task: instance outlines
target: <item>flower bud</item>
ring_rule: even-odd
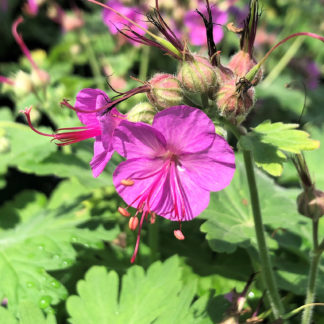
[[[309,217],[313,219],[317,219],[324,215],[324,192],[319,190],[317,190],[312,187],[311,189],[303,192],[299,195],[297,199],[298,209],[299,213],[307,217]]]
[[[50,78],[49,74],[45,71],[40,69],[34,70],[36,69],[33,69],[31,75],[31,80],[33,84],[35,87],[36,88],[44,86],[48,84],[50,80]]]
[[[17,96],[22,96],[31,92],[33,88],[31,77],[30,75],[20,70],[20,71],[17,72],[14,78],[14,90]]]
[[[131,121],[132,122],[142,122],[150,124],[152,124],[154,117],[157,112],[157,110],[149,103],[140,103],[136,105],[127,113],[127,120]]]
[[[243,77],[256,65],[256,61],[252,58],[248,52],[245,52],[241,50],[232,57],[227,67],[231,69],[239,78]],[[263,71],[264,70],[260,69],[259,70],[253,80],[252,80],[254,85],[255,85],[261,81],[263,75]]]
[[[174,76],[169,74],[156,74],[149,82],[151,89],[147,96],[151,103],[158,108],[162,110],[169,107],[178,105],[183,104],[184,97],[183,96],[183,92],[180,81]]]
[[[205,94],[209,95],[212,91],[213,93],[217,87],[217,75],[215,70],[207,58],[195,56],[193,61],[185,61],[183,62],[178,74],[178,77],[181,82],[184,89],[190,92]]]
[[[255,91],[253,87],[247,87],[243,84],[241,88],[238,87],[238,83],[235,83],[235,80],[231,80],[230,82],[226,83],[220,88],[218,92],[216,101],[220,115],[228,119],[235,124],[239,124],[243,121],[250,110],[253,106],[254,102],[254,95]]]

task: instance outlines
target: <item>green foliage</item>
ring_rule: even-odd
[[[117,228],[107,230],[100,226],[93,230],[78,227],[88,221],[90,216],[88,211],[80,206],[81,200],[76,200],[52,209],[46,209],[44,205],[46,197],[36,192],[26,192],[17,196],[14,202],[5,204],[0,210],[1,220],[7,222],[5,226],[10,229],[0,231],[0,270],[2,274],[0,282],[0,299],[7,298],[9,310],[17,315],[17,306],[24,298],[38,303],[39,308],[47,309],[67,297],[67,291],[61,283],[50,275],[47,271],[63,269],[70,267],[76,259],[76,251],[71,244],[78,244],[96,249],[103,248],[103,241],[109,241],[115,238],[118,232]]]
[[[2,323],[9,324],[57,324],[54,314],[48,314],[46,318],[41,310],[32,302],[25,300],[27,301],[23,301],[19,304],[18,311],[18,320],[14,315],[4,308],[0,306],[0,316]]]
[[[306,131],[296,130],[299,126],[298,124],[285,124],[281,122],[272,123],[268,120],[253,128],[252,127],[252,132],[240,138],[239,145],[244,149],[252,151],[257,165],[270,174],[274,176],[281,176],[283,168],[282,165],[286,160],[286,156],[284,152],[299,154],[303,151],[318,149],[320,142],[309,138],[309,134]]]
[[[199,216],[207,220],[201,227],[201,230],[207,234],[206,237],[211,247],[214,251],[232,253],[240,246],[246,248],[256,245],[253,219],[249,193],[245,172],[242,164],[238,162],[235,174],[230,186],[219,192],[212,194],[210,203],[208,208]],[[264,223],[274,229],[278,227],[288,228],[292,227],[300,221],[296,208],[295,201],[291,198],[291,194],[290,190],[275,185],[273,181],[260,172],[257,172],[257,183],[260,190],[259,195],[262,202],[262,207]],[[295,195],[296,190],[292,190]]]
[[[84,280],[78,282],[77,289],[79,296],[71,296],[67,301],[67,309],[71,317],[71,323],[85,324],[96,323],[141,323],[145,324],[154,323],[162,324],[183,323],[214,323],[215,320],[220,321],[229,304],[224,297],[217,298],[221,303],[217,303],[212,297],[205,296],[193,302],[196,290],[196,285],[194,281],[184,286],[181,280],[181,270],[178,257],[172,257],[163,263],[156,262],[150,266],[146,273],[140,266],[132,266],[122,278],[120,293],[119,289],[119,281],[117,273],[113,271],[108,272],[104,267],[92,267],[87,273]],[[208,304],[212,302],[216,304],[210,315],[206,310]]]

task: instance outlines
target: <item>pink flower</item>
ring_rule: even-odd
[[[119,30],[123,30],[127,35],[128,33],[127,29],[129,26],[133,30],[140,35],[144,35],[145,31],[131,24],[126,20],[110,10],[104,8],[103,13],[103,20],[109,29],[112,34],[117,34]],[[117,0],[112,0],[106,3],[121,14],[132,20],[147,30],[147,23],[143,20],[147,18],[140,13],[140,8],[136,7],[127,7]],[[138,44],[137,42],[130,40],[134,44]]]
[[[131,262],[134,262],[138,249],[142,224],[144,219],[150,214],[157,214],[172,221],[179,221],[180,229],[173,232],[178,239],[184,239],[181,229],[181,222],[191,220],[198,215],[208,206],[210,191],[218,191],[229,185],[235,170],[235,163],[233,150],[222,137],[216,134],[213,123],[201,110],[186,106],[175,106],[158,113],[155,117],[152,126],[142,123],[131,123],[127,121],[122,121],[115,133],[114,149],[127,160],[119,164],[114,173],[113,180],[117,191],[127,204],[137,209],[135,217],[142,212],[135,250]],[[128,211],[120,207],[121,213],[125,216],[130,216]]]
[[[94,148],[94,155],[90,163],[94,177],[99,176],[110,159],[114,151],[113,147],[114,131],[124,117],[124,115],[120,114],[116,108],[112,108],[108,113],[104,114],[94,112],[92,111],[106,105],[109,100],[108,96],[102,91],[98,89],[83,89],[77,94],[75,106],[75,110],[80,110],[77,113],[79,120],[86,126],[58,129],[55,134],[48,134],[40,132],[33,127],[31,123],[30,114],[31,108],[24,110],[28,123],[32,130],[41,135],[51,137],[58,142],[55,143],[60,146],[67,145],[82,141],[91,138],[95,137]]]
[[[195,11],[189,11],[185,16],[184,20],[184,24],[185,24],[189,31],[189,39],[191,43],[196,46],[201,46],[207,44],[206,31],[204,23],[200,15]],[[217,45],[222,39],[224,34],[222,29],[222,25],[226,23],[228,19],[228,14],[225,12],[219,9],[215,6],[211,6],[211,9],[214,26],[213,29],[214,41]],[[202,14],[207,17],[207,9],[204,3],[200,3],[198,11]]]

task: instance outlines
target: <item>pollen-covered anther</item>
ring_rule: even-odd
[[[126,209],[122,207],[118,207],[118,211],[121,215],[125,217],[129,217],[130,215],[130,214]]]
[[[153,211],[153,213],[151,213],[150,222],[152,224],[154,224],[156,220],[156,215]]]
[[[185,237],[180,229],[176,230],[174,230],[174,236],[179,240],[184,240],[185,238]]]
[[[137,217],[131,217],[129,220],[129,229],[133,231],[137,228],[139,221]]]
[[[120,183],[125,186],[132,186],[134,185],[134,181],[131,179],[122,179]]]

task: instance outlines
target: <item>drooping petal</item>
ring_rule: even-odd
[[[77,112],[78,117],[83,124],[90,128],[95,128],[99,126],[99,122],[97,118],[96,112],[90,113],[96,109],[97,109],[106,105],[109,99],[105,92],[99,89],[84,88],[77,94],[76,99],[75,108],[85,111],[89,111],[89,113]]]
[[[119,154],[128,159],[140,157],[153,158],[162,155],[166,152],[166,144],[165,140],[163,136],[160,132],[149,125],[142,123],[133,123],[125,120],[120,123],[114,134],[114,148]]]
[[[113,138],[115,130],[118,126],[120,123],[126,116],[118,112],[117,108],[113,108],[112,110],[107,113],[103,115],[98,114],[97,118],[99,121],[101,129],[101,139],[103,147],[107,149],[113,149],[112,146]]]
[[[223,189],[231,183],[235,170],[235,156],[233,151],[225,139],[218,135],[217,134],[211,147],[206,150],[205,151],[193,154],[184,154],[179,157],[179,161],[184,171],[196,185],[206,190],[213,191],[218,191]]]
[[[91,169],[92,169],[93,177],[98,177],[104,169],[106,165],[109,161],[114,151],[113,150],[111,145],[111,149],[106,149],[103,144],[101,136],[97,136],[94,145],[94,154],[92,159],[90,163]]]
[[[162,133],[167,143],[168,149],[175,153],[179,154],[187,152],[197,152],[202,151],[209,147],[213,143],[215,136],[215,129],[213,123],[204,112],[196,108],[182,105],[184,106],[175,106],[164,110],[156,114],[153,123],[153,127]]]

